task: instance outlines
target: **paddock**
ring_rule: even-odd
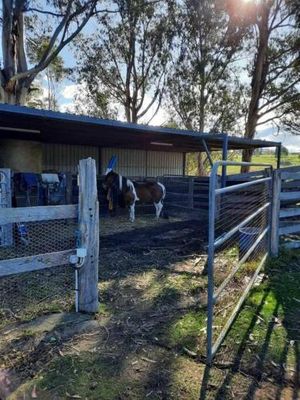
[[[172,398],[197,399],[200,375],[205,387],[206,367],[235,363],[237,356],[233,321],[245,318],[244,302],[254,308],[256,287],[267,284],[268,278],[263,269],[269,254],[278,252],[279,236],[291,247],[298,243],[293,236],[300,228],[294,220],[299,215],[297,182],[299,170],[274,172],[269,166],[261,166],[259,171],[229,176],[225,172],[230,162],[224,161],[212,165],[211,177],[193,177],[172,174],[163,171],[152,178],[166,185],[167,195],[164,206],[170,218],[156,221],[154,212],[148,207],[138,207],[134,224],[129,222],[127,211],[121,212],[113,219],[108,216],[106,199],[101,190],[102,178],[96,160],[89,158],[80,161],[78,179],[75,175],[64,187],[65,193],[59,199],[60,204],[24,205],[31,195],[38,199],[38,190],[24,197],[20,207],[12,207],[2,189],[0,267],[0,348],[1,362],[0,379],[10,382],[5,389],[16,397],[25,394],[35,398],[36,390],[41,398],[80,398],[86,395],[83,375],[87,372],[95,381],[97,372],[103,377],[102,383],[92,382],[88,389],[88,398],[144,398],[157,399]],[[247,141],[222,135],[209,135],[150,127],[129,126],[122,123],[84,120],[80,117],[33,112],[18,109],[20,126],[14,120],[15,140],[20,138],[20,129],[42,130],[42,140],[50,140],[50,123],[63,130],[77,126],[73,139],[79,140],[80,130],[88,133],[87,140],[96,140],[96,128],[102,132],[98,140],[111,147],[115,128],[116,149],[136,140],[137,150],[149,151],[154,146],[161,146],[161,157],[166,151],[183,152],[202,150],[209,156],[213,150],[221,151],[225,161],[228,149],[276,147],[280,150],[280,144],[261,141]],[[4,125],[12,122],[6,118],[13,112],[9,106],[2,115]],[[256,359],[250,350],[244,361],[254,363]],[[140,176],[126,175],[141,180],[151,178],[144,173]],[[60,371],[68,371],[64,382],[60,381]],[[272,368],[273,354],[265,362]],[[74,382],[83,387],[82,391],[76,392]],[[24,128],[27,117],[31,128]],[[10,164],[1,171],[12,171]],[[288,330],[290,341],[294,338]],[[36,132],[27,138],[32,140]]]

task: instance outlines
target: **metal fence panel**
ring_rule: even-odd
[[[230,165],[244,165],[255,166],[259,164],[226,162],[221,161],[214,164],[210,177],[209,196],[208,250],[208,294],[207,329],[207,362],[211,363],[213,358],[229,330],[243,303],[256,280],[269,254],[271,222],[272,188],[272,168],[266,164],[263,177],[249,179],[245,174],[245,182],[232,182],[228,185],[219,189],[217,185],[219,168]],[[214,313],[216,303],[222,301],[226,309],[229,297],[233,304],[226,315],[226,322],[216,323],[217,318]]]

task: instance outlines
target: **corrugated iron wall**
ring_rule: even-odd
[[[112,155],[117,155],[117,160],[116,171],[125,176],[146,176],[146,151],[140,150],[123,149],[109,148],[101,148],[101,170],[102,174],[104,174],[110,159],[111,159]]]
[[[118,160],[116,170],[121,174],[127,176],[146,177],[154,177],[167,174],[174,175],[183,175],[183,153],[164,152],[156,151],[133,150],[129,149],[103,148],[101,150],[101,172],[104,174],[109,161],[112,155],[117,155]]]
[[[97,164],[97,169],[99,164],[99,154],[98,147],[94,146],[80,145],[58,144],[52,144],[43,144],[43,170],[54,170],[60,172],[60,171],[73,173],[77,173],[77,166],[80,159],[91,157],[95,159]]]
[[[127,176],[146,177],[154,177],[164,175],[183,175],[183,153],[123,149],[109,148],[101,148],[101,173],[104,174],[109,161],[112,155],[117,155],[118,160],[116,170],[121,174]],[[95,146],[60,144],[48,144],[43,144],[43,170],[51,170],[76,173],[79,160],[83,158],[91,157],[95,159],[97,164],[97,172],[99,163],[99,148]]]
[[[154,151],[147,151],[147,176],[155,176],[153,177],[164,175],[166,174],[171,175],[183,175],[183,153],[164,152]]]

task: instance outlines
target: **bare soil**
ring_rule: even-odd
[[[297,334],[292,338],[285,325],[276,323],[283,320],[282,309],[276,315],[275,290],[263,281],[253,292],[217,357],[212,368],[206,367],[204,363],[206,331],[206,297],[207,279],[203,272],[206,261],[206,222],[181,214],[166,220],[155,221],[152,216],[139,216],[135,224],[128,223],[126,216],[115,219],[103,219],[101,226],[101,255],[99,268],[100,276],[99,286],[100,306],[99,315],[93,316],[70,313],[50,313],[48,308],[38,310],[34,316],[24,318],[20,310],[16,319],[10,318],[10,323],[3,327],[0,333],[0,398],[17,399],[158,399],[260,399],[267,398],[297,400],[299,373],[299,326],[295,325]],[[241,276],[240,280],[235,281],[216,310],[216,330],[218,332],[235,303],[235,299],[247,282],[247,277]],[[216,266],[217,280],[221,281],[232,267],[230,260],[220,253]],[[291,354],[282,361],[286,342]],[[288,321],[296,321],[296,311],[291,313]],[[269,345],[276,347],[277,342],[279,353],[271,351]],[[294,274],[300,273],[300,266],[296,263]],[[299,298],[299,294],[293,292],[285,295]],[[275,273],[269,283],[276,286]],[[67,304],[60,303],[61,307],[67,309]],[[280,373],[285,363],[284,374]],[[274,392],[276,397],[269,397]]]

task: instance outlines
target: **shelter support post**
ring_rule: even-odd
[[[79,271],[78,280],[79,298],[78,311],[85,312],[94,313],[98,311],[98,269],[99,247],[99,207],[97,195],[96,164],[92,158],[80,160],[79,165],[79,224],[81,247],[86,248],[86,255],[82,266]]]
[[[276,149],[277,165],[277,169],[280,169],[281,161],[282,146],[283,145],[279,144]]]
[[[222,148],[222,161],[227,161],[228,153],[228,135],[224,135],[223,143]],[[222,169],[221,186],[222,188],[226,186],[226,182],[227,168],[226,164],[224,164],[222,165]]]
[[[186,153],[183,153],[183,157],[182,164],[183,162],[182,166],[183,176],[187,175],[186,174]]]

